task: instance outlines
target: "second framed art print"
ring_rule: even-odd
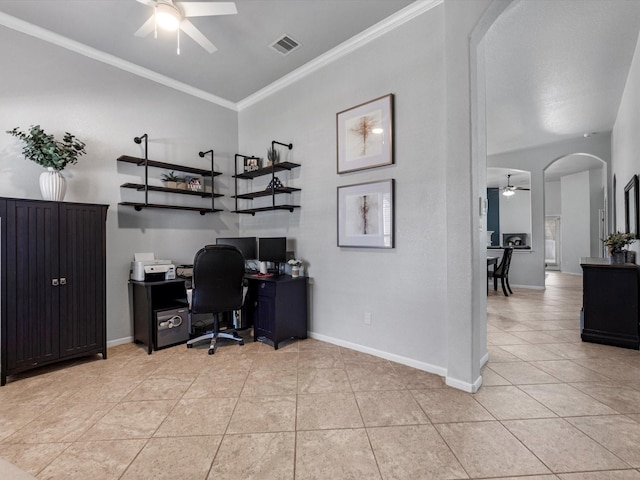
[[[394,248],[394,179],[385,180],[338,187],[338,196],[337,200],[338,208],[338,247],[347,247]]]
[[[393,164],[393,105],[394,97],[392,93],[340,112],[336,114],[337,134],[337,173],[344,173]]]

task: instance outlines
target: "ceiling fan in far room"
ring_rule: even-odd
[[[140,3],[154,8],[154,14],[135,32],[135,36],[144,37],[153,32],[157,35],[157,27],[172,31],[177,31],[177,37],[178,41],[177,54],[180,54],[179,39],[180,29],[211,54],[218,49],[186,18],[190,17],[226,15],[237,14],[237,10],[234,2],[182,2],[170,0],[136,0]]]
[[[506,186],[502,188],[502,195],[508,197],[514,195],[516,190],[524,190],[528,191],[531,189],[526,187],[513,186],[510,184],[510,180],[511,174],[507,174],[507,184]]]

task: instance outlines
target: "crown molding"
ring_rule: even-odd
[[[418,16],[443,3],[444,0],[417,0],[403,9],[372,26],[348,40],[272,83],[237,103],[237,110],[240,111],[262,100],[331,63],[345,56]]]
[[[237,107],[235,103],[173,79],[120,58],[91,47],[7,14],[0,12],[0,24],[9,28],[42,40],[125,71],[168,87],[237,112]]]
[[[15,30],[101,62],[184,93],[234,111],[240,111],[262,100],[333,62],[345,56],[418,16],[443,3],[444,0],[417,0],[411,4],[295,70],[237,103],[230,101],[112,55],[7,14],[0,12],[0,25]]]

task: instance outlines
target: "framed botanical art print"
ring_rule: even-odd
[[[393,94],[387,95],[338,113],[336,118],[337,128],[337,173],[344,173],[393,164]]]
[[[394,179],[385,180],[338,187],[337,193],[338,215],[338,247],[347,247],[394,248]]]

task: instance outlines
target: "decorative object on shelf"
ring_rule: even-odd
[[[625,225],[627,233],[633,233],[637,236],[640,235],[640,229],[639,222],[640,218],[639,209],[639,194],[638,175],[634,175],[625,187],[624,192],[625,218]]]
[[[344,173],[393,164],[393,106],[394,94],[389,94],[340,112],[336,114],[337,130],[337,173]]]
[[[629,260],[628,253],[636,253],[634,252],[630,252],[625,248],[634,242],[638,237],[633,233],[626,233],[616,232],[608,235],[603,241],[608,248],[610,256],[610,262],[613,264],[627,263]]]
[[[200,158],[211,153],[211,169],[204,169],[152,160],[148,159],[148,136],[146,134],[134,138],[134,142],[140,145],[144,139],[144,158],[133,157],[125,155],[120,156],[117,160],[121,162],[131,163],[135,165],[144,167],[144,183],[125,183],[120,187],[134,189],[138,191],[144,191],[144,202],[120,202],[119,205],[134,207],[136,211],[140,211],[144,208],[167,209],[190,211],[198,212],[203,215],[223,210],[215,208],[214,199],[224,195],[213,192],[213,177],[220,175],[222,173],[214,171],[214,153],[212,149],[206,152],[199,152]],[[176,175],[173,171],[169,174],[162,175],[163,178],[167,178],[173,181],[177,180],[181,183],[176,182],[175,188],[163,187],[148,184],[148,167],[176,170],[182,172],[198,175],[202,178],[211,177],[212,181],[210,191],[194,191],[187,188],[184,178]],[[201,207],[150,203],[148,199],[149,192],[158,192],[185,195],[196,196],[203,198],[211,198],[211,207]]]
[[[276,164],[279,163],[280,159],[280,152],[274,147],[273,142],[271,148],[267,150],[267,160],[268,158],[267,166],[271,166]]]
[[[338,247],[347,247],[394,248],[394,179],[378,181],[338,187]]]
[[[25,157],[48,169],[40,175],[39,183],[43,199],[51,201],[63,201],[66,191],[66,180],[60,172],[69,164],[77,164],[78,157],[86,153],[85,148],[86,144],[67,131],[64,135],[62,141],[56,140],[52,134],[46,134],[40,125],[32,125],[26,133],[17,128],[5,132],[18,138],[25,143],[22,152]]]
[[[274,177],[269,183],[266,189],[268,191],[284,187],[282,183],[278,177]]]
[[[189,190],[198,192],[203,190],[202,180],[198,177],[190,176],[186,176],[185,178],[185,182]]]
[[[168,174],[162,174],[161,176],[161,180],[166,183],[164,184],[169,188],[177,188],[177,183],[183,179],[177,175],[176,175],[174,171],[172,171]]]
[[[260,169],[261,159],[257,157],[245,157],[244,162],[244,171],[246,172],[250,172],[255,171]]]
[[[303,264],[302,260],[296,259],[291,259],[287,262],[291,267],[291,276],[295,278],[301,275],[302,266]]]

